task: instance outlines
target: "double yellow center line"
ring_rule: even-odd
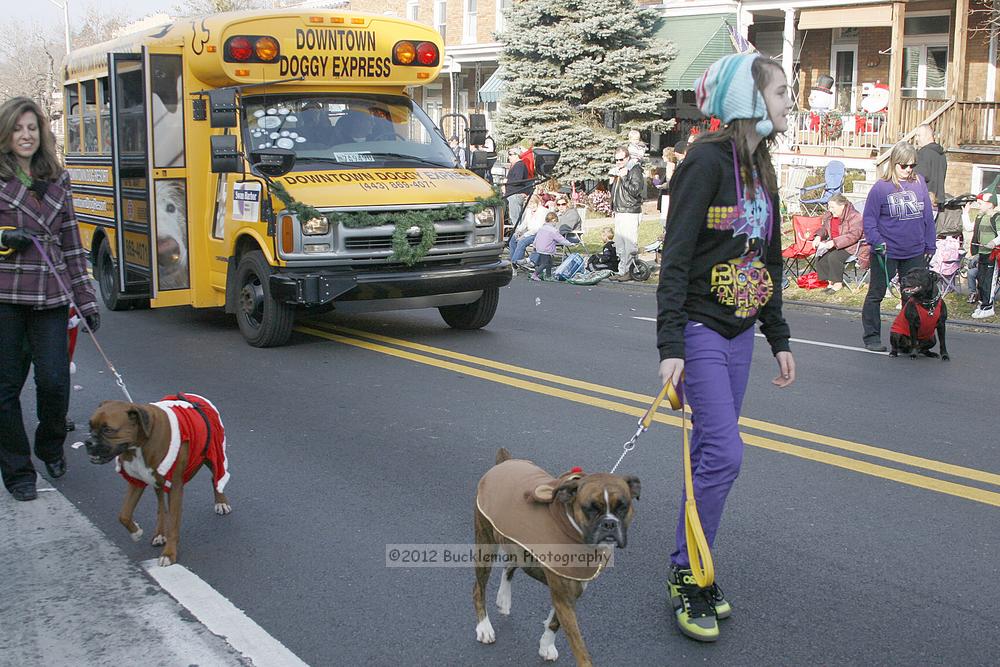
[[[641,417],[654,397],[427,345],[328,323],[310,322],[296,327],[297,331],[313,336],[505,385],[609,411]],[[744,444],[826,464],[990,505],[1000,507],[1000,492],[934,477],[828,451],[776,439],[755,433],[760,432],[822,446],[827,448],[1000,488],[1000,474],[969,468],[744,417],[740,421]],[[668,413],[660,412],[654,415],[654,421],[680,428],[681,418]]]

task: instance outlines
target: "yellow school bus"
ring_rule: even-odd
[[[436,307],[448,325],[469,330],[487,325],[496,311],[500,288],[511,280],[511,265],[502,258],[501,211],[489,185],[475,173],[457,166],[456,157],[434,123],[408,95],[407,89],[432,83],[443,65],[443,44],[436,30],[406,20],[332,10],[274,11],[217,14],[159,26],[70,53],[64,66],[65,160],[73,182],[73,201],[104,304],[111,310],[150,306],[223,307],[234,315],[247,342],[259,347],[285,344],[297,314],[327,311]]]

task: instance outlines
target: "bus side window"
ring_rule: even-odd
[[[67,153],[74,153],[80,151],[80,131],[79,102],[78,87],[76,83],[65,85],[64,94],[64,100],[66,131],[65,148]]]
[[[99,113],[99,122],[101,142],[101,147],[100,152],[104,154],[111,154],[111,148],[110,107],[110,92],[107,77],[103,77],[98,80],[99,99],[101,103]]]
[[[83,140],[85,153],[96,153],[98,148],[97,123],[97,110],[96,81],[92,79],[81,83],[81,89],[83,96]]]

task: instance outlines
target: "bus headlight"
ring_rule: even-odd
[[[487,208],[475,215],[475,223],[476,227],[490,227],[494,225],[496,218],[495,208]]]
[[[301,227],[303,234],[309,236],[316,236],[329,234],[330,228],[330,224],[328,219],[318,217],[302,222]]]

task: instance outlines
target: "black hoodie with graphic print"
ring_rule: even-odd
[[[771,229],[769,242],[762,238],[751,238],[737,207],[737,188],[732,144],[727,143],[699,142],[692,145],[684,161],[679,164],[671,184],[671,202],[666,228],[658,290],[657,343],[660,359],[684,357],[684,328],[689,320],[702,323],[726,338],[733,338],[752,327],[758,319],[774,354],[789,350],[790,330],[781,313],[781,292],[782,268],[779,203],[777,193],[770,195]],[[762,196],[757,202],[760,207],[766,200]],[[764,238],[765,229],[756,232]]]

